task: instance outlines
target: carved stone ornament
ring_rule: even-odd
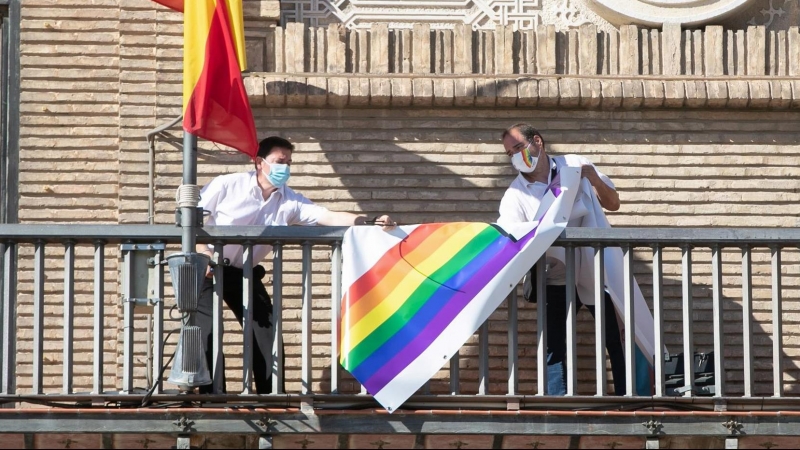
[[[468,24],[474,29],[492,30],[499,25],[509,25],[517,29],[535,29],[542,24],[553,24],[560,30],[575,28],[586,23],[593,23],[603,30],[609,30],[614,27],[583,4],[588,0],[281,0],[281,22],[304,22],[311,26],[319,26],[336,21],[351,29],[367,29],[374,23],[388,23],[390,28],[412,28],[415,23],[427,23],[434,29],[452,28],[456,24]]]
[[[687,25],[700,25],[718,21],[734,13],[759,2],[761,0],[587,0],[586,4],[599,15],[613,24],[636,24],[652,26],[659,26],[665,23],[677,23]]]

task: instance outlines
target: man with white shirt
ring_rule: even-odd
[[[207,213],[206,224],[219,226],[228,225],[286,226],[293,225],[349,226],[367,224],[367,217],[345,212],[335,212],[319,206],[287,186],[294,147],[288,140],[274,136],[261,140],[255,163],[255,171],[223,175],[214,179],[202,189],[199,205]],[[253,330],[254,334],[253,371],[257,394],[265,394],[271,392],[272,347],[275,336],[271,321],[272,308],[270,296],[261,282],[253,282]],[[243,247],[238,245],[224,245],[223,256],[230,264],[215,269],[223,271],[223,299],[241,324],[243,317],[242,305],[243,291]],[[212,368],[212,307],[213,287],[212,274],[213,268],[209,267],[198,305],[197,322],[203,333],[208,365]],[[271,252],[271,245],[253,246],[253,263],[258,264]],[[395,224],[387,214],[371,221],[387,230],[394,228]],[[212,256],[213,246],[198,244],[197,251]],[[257,264],[254,268],[254,278],[259,281],[265,274],[263,267]],[[211,392],[211,386],[201,386],[200,392]]]
[[[620,206],[619,197],[611,180],[596,169],[588,159],[574,154],[552,157],[548,156],[544,140],[539,132],[529,124],[520,123],[512,126],[503,132],[502,139],[506,153],[511,159],[512,165],[519,173],[505,193],[500,203],[498,225],[538,220],[537,213],[540,203],[550,184],[558,175],[560,169],[565,166],[582,167],[581,176],[589,181],[602,207],[615,212]],[[566,395],[566,322],[567,318],[566,289],[566,267],[564,263],[564,249],[553,247],[547,251],[545,260],[546,268],[547,345],[548,377],[547,395]],[[606,347],[610,358],[616,395],[623,395],[625,391],[624,353],[617,318],[611,297],[606,292],[605,299],[606,323]],[[580,218],[571,217],[567,226],[580,226]],[[590,311],[594,316],[594,305],[586,305]],[[576,294],[578,309],[583,304]]]

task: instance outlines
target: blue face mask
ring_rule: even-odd
[[[290,176],[290,170],[289,165],[285,164],[272,164],[272,163],[268,165],[270,169],[269,174],[266,175],[267,180],[276,188],[283,186],[288,180]]]

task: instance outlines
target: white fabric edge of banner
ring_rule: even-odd
[[[562,194],[556,203],[557,207],[547,212],[541,222],[535,238],[529,242],[525,249],[516,255],[509,264],[510,269],[500,273],[488,283],[476,296],[453,320],[425,351],[373,396],[388,412],[393,413],[426,382],[432,378],[490,316],[517,285],[527,271],[547,250],[566,227],[569,217],[563,210],[567,204],[570,212],[578,189],[572,188],[580,179],[577,169],[561,179],[567,187],[562,186]],[[477,315],[477,320],[472,322],[468,329],[460,319],[469,320]],[[518,261],[523,258],[533,261],[529,264],[519,264]]]

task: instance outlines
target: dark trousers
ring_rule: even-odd
[[[566,358],[567,346],[566,341],[568,305],[566,299],[566,286],[548,285],[546,293],[547,303],[547,340],[548,366],[561,365],[561,380],[548,380],[548,395],[559,395],[561,389],[551,387],[558,383],[565,391],[567,365]],[[615,395],[624,395],[626,389],[625,362],[624,349],[621,341],[620,330],[613,302],[608,292],[605,292],[605,338],[606,348],[611,364]],[[576,313],[583,305],[576,293]],[[594,318],[595,305],[585,305]],[[548,374],[552,377],[554,371],[548,370]]]
[[[266,289],[260,280],[266,274],[262,266],[254,266],[253,295],[253,329],[254,339],[252,356],[252,367],[256,390],[257,394],[267,394],[271,392],[271,378],[272,354],[272,348],[274,337],[274,331],[271,324],[272,304]],[[214,288],[212,278],[206,278],[201,293],[198,303],[198,311],[196,315],[196,323],[201,329],[204,340],[209,371],[213,369],[213,357],[212,334],[213,318],[212,313]],[[223,299],[234,314],[241,325],[243,321],[243,273],[242,269],[230,266],[222,266],[224,271],[223,278]],[[212,393],[212,385],[200,386],[200,393]],[[224,354],[222,358],[223,382],[223,391],[225,386],[224,365]]]

